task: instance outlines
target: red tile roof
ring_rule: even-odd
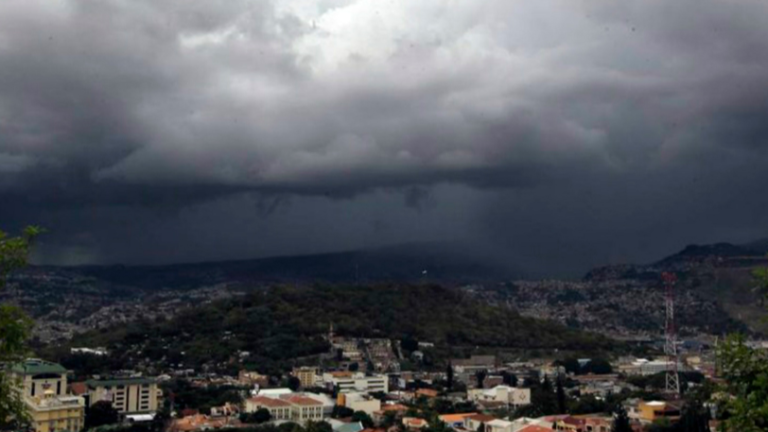
[[[585,425],[586,424],[586,420],[572,417],[567,417],[561,420],[566,424],[580,427]]]
[[[407,427],[417,428],[426,427],[428,424],[426,420],[419,418],[406,418],[404,419],[403,420],[403,424]]]
[[[256,404],[272,408],[283,407],[287,407],[291,405],[290,403],[280,399],[272,398],[261,396],[257,396],[249,399],[250,402]]]
[[[297,405],[310,406],[321,406],[322,402],[305,396],[297,395],[296,396],[292,396],[286,399],[290,402]]]
[[[536,425],[530,425],[518,430],[518,432],[551,432],[554,430],[553,429]]]
[[[445,414],[439,416],[440,420],[446,423],[450,423],[463,421],[466,417],[470,417],[478,414],[476,413],[457,413],[455,414]]]
[[[74,382],[69,384],[72,394],[77,395],[81,395],[87,393],[88,389],[86,383],[84,382]]]
[[[407,411],[408,407],[404,405],[400,404],[386,404],[381,406],[381,411],[385,412],[392,411]]]
[[[423,388],[425,389],[419,389],[415,392],[417,396],[424,396],[430,398],[439,396],[438,395],[438,391],[433,389],[429,389]]]
[[[480,414],[476,414],[476,415],[469,416],[468,418],[475,421],[480,421],[478,422],[484,423],[495,420],[497,418],[489,415]]]

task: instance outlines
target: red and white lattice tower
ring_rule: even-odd
[[[665,272],[662,275],[665,287],[666,326],[665,328],[665,346],[664,351],[667,357],[666,384],[666,391],[671,394],[680,395],[680,386],[678,366],[679,362],[677,350],[676,331],[674,313],[674,286],[677,280],[676,275],[672,273]]]

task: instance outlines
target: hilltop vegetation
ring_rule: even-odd
[[[603,337],[574,330],[552,322],[523,317],[508,308],[488,305],[459,290],[433,285],[378,285],[364,288],[346,286],[276,287],[250,293],[242,298],[226,300],[187,310],[170,320],[159,322],[139,322],[131,325],[94,332],[76,338],[75,343],[108,347],[114,354],[115,360],[127,366],[145,360],[155,363],[197,365],[209,362],[219,365],[230,361],[232,353],[248,351],[248,362],[274,365],[294,358],[327,352],[328,346],[324,336],[332,322],[339,335],[400,339],[408,336],[442,345],[523,348],[598,350],[611,348],[613,342]]]
[[[617,336],[655,336],[663,330],[663,291],[660,273],[670,270],[678,275],[677,302],[680,330],[682,335],[721,334],[733,331],[766,332],[766,328],[761,318],[761,303],[751,282],[751,269],[765,263],[766,241],[759,241],[744,245],[723,244],[691,245],[668,257],[645,265],[613,265],[592,269],[582,281],[556,280],[524,281],[514,278],[512,269],[469,248],[460,249],[450,244],[414,244],[360,251],[255,260],[152,266],[35,267],[14,274],[7,289],[0,293],[0,300],[19,305],[36,320],[35,336],[38,346],[69,338],[75,334],[106,328],[124,330],[124,324],[143,318],[151,321],[169,319],[186,309],[278,285],[307,285],[311,284],[373,286],[383,283],[404,284],[437,284],[461,288],[486,303],[505,305],[523,315],[554,320],[572,327]]]

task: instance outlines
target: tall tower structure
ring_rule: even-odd
[[[678,364],[679,366],[677,347],[676,330],[674,312],[674,286],[677,280],[675,273],[664,272],[662,276],[665,288],[665,314],[666,318],[665,329],[665,345],[664,349],[667,359],[666,382],[666,391],[671,394],[680,395],[680,386]]]

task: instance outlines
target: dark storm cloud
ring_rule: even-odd
[[[311,249],[337,247],[332,238],[312,238],[302,218],[329,220],[334,211],[365,214],[365,221],[347,236],[379,242],[404,224],[412,224],[408,207],[419,209],[438,237],[461,231],[507,243],[546,245],[541,254],[561,244],[600,244],[588,260],[625,258],[626,253],[612,254],[610,243],[636,242],[659,230],[659,215],[637,210],[659,205],[670,206],[700,192],[691,207],[707,213],[714,226],[686,221],[697,216],[677,208],[675,231],[688,233],[667,242],[687,241],[708,232],[745,239],[768,227],[743,215],[768,208],[764,200],[747,197],[768,180],[768,6],[762,1],[567,0],[458,2],[428,1],[382,3],[364,0],[275,2],[259,1],[8,1],[0,6],[0,223],[12,225],[40,220],[75,233],[68,240],[102,254],[107,237],[117,252],[109,258],[141,262],[149,245],[122,241],[164,219],[191,229],[202,222],[183,209],[235,200],[240,212],[273,218],[281,205],[294,208],[281,216],[303,228]],[[170,223],[165,247],[201,247],[185,242],[186,232]],[[314,209],[326,198],[343,199],[341,208],[316,217]],[[373,216],[374,198],[390,203],[390,193],[402,194],[401,203]],[[461,199],[430,192],[437,187],[459,188]],[[475,216],[453,219],[450,214],[470,204]],[[637,227],[633,233],[620,232],[621,218]],[[274,228],[275,221],[263,221],[254,236]],[[276,236],[259,253],[279,250]],[[220,222],[236,210],[208,214]],[[543,237],[533,236],[532,226],[540,227]],[[226,248],[212,240],[206,248]]]

